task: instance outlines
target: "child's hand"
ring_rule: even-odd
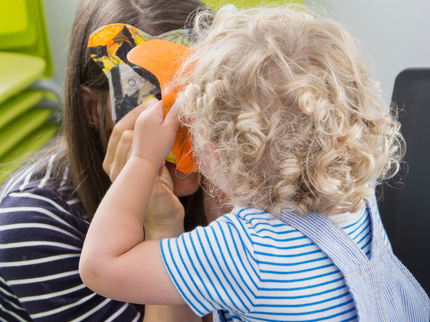
[[[103,169],[110,178],[111,182],[115,181],[117,177],[124,167],[130,156],[132,151],[132,147],[134,132],[136,121],[139,116],[146,108],[154,104],[159,101],[154,98],[138,106],[130,112],[116,124],[109,139],[107,150],[103,164]]]
[[[163,165],[161,175],[156,178],[149,203],[146,212],[144,222],[145,236],[145,240],[158,240],[162,238],[168,238],[177,237],[184,232],[184,220],[185,212],[183,207],[177,196],[174,195],[173,190],[173,181],[169,171],[165,165]]]
[[[160,101],[151,106],[141,113],[136,122],[135,127],[135,136],[133,141],[132,152],[132,157],[138,157],[160,167],[173,146],[179,126],[179,122],[177,118],[176,108],[176,104],[172,107],[166,116],[166,117],[163,121],[163,109],[162,102]]]

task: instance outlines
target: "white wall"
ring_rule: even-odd
[[[305,0],[305,3],[313,3],[324,7],[329,12],[330,16],[344,23],[353,35],[364,43],[363,51],[366,59],[372,66],[374,77],[382,82],[386,100],[390,99],[395,77],[402,70],[409,67],[430,67],[430,20],[429,16],[430,10],[430,0]],[[61,84],[63,80],[67,50],[68,37],[80,0],[44,0],[46,18],[50,36],[51,44],[56,70],[53,78],[56,83]]]
[[[49,37],[54,64],[54,73],[52,78],[58,85],[62,85],[65,70],[66,66],[67,48],[71,28],[79,5],[82,0],[43,0],[45,16]]]
[[[390,101],[395,78],[399,72],[408,67],[430,67],[430,0],[305,0],[306,4],[312,3],[323,6],[328,12],[331,17],[347,25],[350,32],[364,44],[364,54],[366,61],[371,63],[374,77],[382,83],[386,101]]]

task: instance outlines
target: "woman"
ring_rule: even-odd
[[[79,277],[78,268],[81,248],[91,219],[99,203],[126,160],[124,151],[129,149],[135,120],[145,106],[139,106],[123,118],[115,127],[110,117],[109,91],[108,80],[99,67],[93,62],[87,49],[88,38],[97,28],[112,23],[126,23],[154,36],[175,29],[191,27],[195,12],[203,5],[197,0],[84,0],[78,10],[72,31],[66,76],[63,117],[64,133],[50,149],[45,149],[43,156],[35,157],[35,161],[17,174],[5,185],[0,197],[0,316],[0,320],[15,321],[142,321],[141,309],[129,303],[122,303],[101,297],[85,287]],[[168,237],[176,234],[176,229],[189,229],[206,223],[206,218],[193,215],[193,211],[203,207],[201,189],[194,193],[198,188],[197,174],[183,178],[171,167],[172,175],[165,169],[156,184],[153,195],[153,216],[145,224],[145,239]],[[187,307],[157,307],[147,306],[144,321],[192,321],[194,317]],[[173,188],[176,195],[185,197],[180,199],[186,210],[185,221],[183,217],[183,209],[169,209],[169,198],[175,198],[168,190]],[[175,216],[162,217],[163,213]]]

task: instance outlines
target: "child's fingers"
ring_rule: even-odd
[[[116,146],[116,150],[109,150],[107,155],[103,163],[103,168],[106,173],[110,178],[111,182],[114,182],[117,177],[124,167],[131,154],[132,149],[133,137],[133,130],[128,130],[122,133],[121,138]]]
[[[174,143],[178,127],[174,122],[173,124],[171,117],[167,119],[167,122],[163,120],[163,105],[161,101],[144,110],[136,121],[135,130],[135,139],[133,145],[132,155],[146,159],[156,164],[161,165],[162,161],[166,158]]]
[[[146,101],[141,104],[142,105],[146,108],[151,106],[158,102],[159,102],[159,100],[153,97],[153,98],[150,99]]]
[[[132,110],[116,124],[109,139],[108,145],[104,161],[103,162],[103,169],[109,176],[113,182],[124,164],[117,156],[121,156],[121,159],[129,158],[131,151],[130,147],[132,140],[124,141],[125,139],[131,137],[125,133],[128,131],[133,131],[135,127],[136,121],[140,114],[149,107],[158,102],[158,99],[152,98]],[[120,153],[125,151],[127,152],[123,155]],[[128,151],[126,151],[127,147]]]
[[[115,127],[122,131],[120,132],[123,132],[127,130],[133,130],[137,119],[141,113],[147,109],[149,107],[150,107],[158,102],[159,102],[156,98],[152,98],[138,106],[132,110],[126,115],[117,123]]]
[[[129,130],[124,132],[116,151],[112,174],[110,176],[112,183],[122,170],[127,162],[131,154],[133,140],[134,132],[133,130]]]
[[[163,173],[165,166],[165,161],[164,161],[161,166],[158,172],[158,175],[161,177]]]
[[[180,124],[178,117],[178,105],[176,102],[171,108],[167,114],[164,120],[164,124],[163,125],[172,129],[173,131],[177,131],[178,128]]]
[[[163,106],[162,101],[159,101],[155,104],[154,104],[145,110],[144,112],[152,115],[149,117],[154,117],[161,122],[159,123],[164,125],[163,127],[171,128],[175,129],[174,128],[179,126],[179,121],[177,117],[177,104],[175,103],[168,112],[165,118],[164,119],[163,110]]]
[[[118,145],[123,135],[123,133],[129,130],[134,130],[135,125],[137,119],[141,113],[149,107],[153,105],[159,101],[155,98],[152,98],[147,101],[133,109],[118,122],[113,129],[112,133],[109,139],[107,151],[105,159],[109,164],[114,159],[115,153]]]

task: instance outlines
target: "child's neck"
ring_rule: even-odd
[[[334,208],[327,213],[323,213],[324,215],[329,216],[338,215],[349,212],[349,210],[342,209],[336,208]]]

